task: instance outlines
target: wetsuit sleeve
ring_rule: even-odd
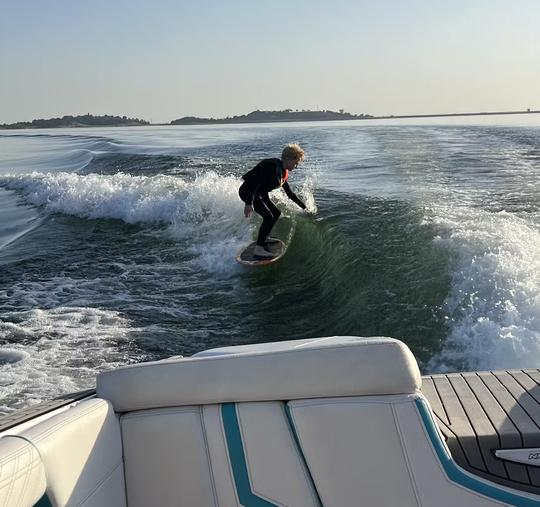
[[[289,199],[290,199],[297,204],[300,208],[305,209],[306,209],[306,205],[298,198],[296,194],[292,192],[288,183],[286,182],[285,182],[282,187]]]
[[[268,179],[270,171],[266,170],[266,166],[262,161],[250,171],[244,175],[244,182],[242,186],[242,190],[241,197],[245,204],[252,206],[255,197],[259,189]]]

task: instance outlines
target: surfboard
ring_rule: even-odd
[[[255,241],[246,247],[236,256],[236,260],[240,263],[245,265],[256,266],[272,264],[281,258],[284,254],[286,250],[286,246],[284,242],[279,239],[279,242],[267,244],[267,248],[274,254],[273,258],[266,259],[255,257],[253,253],[256,243]]]

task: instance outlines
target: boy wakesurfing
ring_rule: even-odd
[[[303,149],[297,144],[288,144],[282,151],[281,159],[276,158],[264,159],[242,177],[244,181],[239,189],[239,196],[245,204],[244,213],[245,217],[249,218],[253,210],[262,217],[263,221],[260,227],[253,255],[261,259],[270,259],[275,255],[266,248],[268,244],[280,241],[268,235],[280,216],[281,212],[270,199],[268,194],[273,190],[281,187],[289,198],[295,202],[301,209],[306,209],[306,205],[293,193],[287,181],[289,175],[305,158]]]

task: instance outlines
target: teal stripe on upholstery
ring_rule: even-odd
[[[289,425],[295,441],[296,446],[298,450],[310,480],[312,488],[315,493],[319,507],[323,505],[316,487],[310,471],[299,440],[295,425],[294,420],[290,411],[290,407],[286,404],[284,405],[285,411]]]
[[[518,507],[540,507],[540,501],[517,494],[500,488],[492,484],[486,483],[467,474],[457,465],[447,451],[441,439],[427,405],[425,401],[421,399],[416,399],[416,405],[433,447],[449,479],[458,484],[494,500]]]
[[[34,503],[34,507],[52,507],[52,504],[49,498],[46,493],[45,493],[35,505]]]
[[[254,494],[251,488],[245,455],[240,431],[235,403],[225,403],[221,405],[221,411],[227,447],[232,467],[235,484],[240,503],[245,507],[277,507],[276,505]]]

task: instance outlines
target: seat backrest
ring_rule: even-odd
[[[464,471],[454,462],[436,425],[427,401],[419,392],[411,395],[298,400],[289,402],[288,409],[298,441],[323,505],[341,507],[352,505],[416,507],[452,507],[459,505],[470,507],[494,507],[503,505],[530,506],[539,504],[537,495],[509,489]]]
[[[108,400],[88,399],[19,433],[0,439],[0,499],[7,505],[31,505],[45,490],[52,506],[119,507],[128,506],[192,507],[283,506],[304,507],[366,505],[373,507],[432,507],[516,505],[537,505],[537,497],[498,486],[460,470],[452,460],[436,427],[428,405],[418,390],[420,386],[419,370],[408,348],[395,340],[334,337],[326,339],[213,350],[193,359],[156,363],[103,374],[99,384],[101,394],[109,393],[120,414],[120,423]]]
[[[226,402],[287,400],[339,396],[352,396],[414,393],[421,387],[421,377],[416,361],[410,350],[400,341],[389,338],[338,337],[332,337],[210,350],[202,355],[171,361],[158,361],[129,366],[101,373],[97,378],[97,391],[99,396],[111,401],[117,412],[187,405],[202,405]]]
[[[53,507],[74,506],[94,507],[113,506],[126,506],[121,437],[118,419],[109,402],[99,399],[90,399],[79,403],[65,411],[43,421],[15,436],[2,438],[0,442],[7,438],[25,441],[33,450],[33,455],[40,456],[46,479],[46,494]]]
[[[330,337],[326,338],[216,349],[207,351],[194,357],[135,365],[99,374],[97,381],[98,394],[110,400],[117,411],[122,412],[121,427],[124,450],[127,497],[129,507],[157,504],[164,506],[271,505],[318,506],[320,502],[310,474],[296,440],[285,405],[288,400],[381,394],[416,393],[420,385],[420,376],[416,362],[409,349],[401,342],[387,338]]]
[[[46,486],[45,471],[37,450],[28,441],[16,436],[7,436],[0,439],[0,505],[5,506],[31,507],[44,495]]]
[[[184,506],[293,505],[297,507],[314,507],[319,504],[308,472],[299,453],[289,426],[283,403],[277,402],[248,403],[182,407],[132,412],[120,418],[124,447],[127,495],[129,507],[142,507],[151,505],[170,506]]]
[[[395,407],[400,404],[414,404],[413,395],[339,398],[292,401],[288,403],[291,420],[297,434],[299,443],[323,504],[341,506],[354,505],[360,497],[363,505],[374,506],[417,507],[418,503],[412,479],[403,450],[399,431],[396,424]]]

